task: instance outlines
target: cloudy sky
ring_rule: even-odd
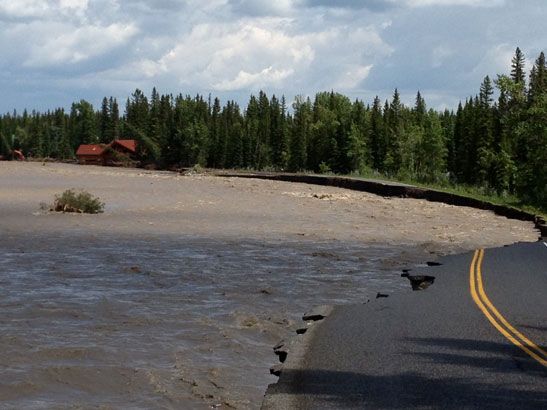
[[[103,97],[112,95],[123,100],[138,87],[149,95],[153,85],[162,93],[214,94],[224,101],[230,98],[245,103],[249,95],[261,89],[292,98],[297,94],[312,95],[321,90],[333,90],[370,102],[376,94],[387,99],[398,86],[405,102],[411,103],[419,88],[430,106],[436,108],[455,108],[459,100],[476,93],[483,76],[506,72],[515,49],[518,45],[532,62],[547,45],[547,0],[148,0],[0,0],[0,113],[23,108],[43,110],[60,106],[68,108],[73,101],[85,99],[97,105]]]

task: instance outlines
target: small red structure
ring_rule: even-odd
[[[137,148],[137,144],[135,140],[113,140],[109,145],[112,149],[119,153],[120,153],[128,155],[132,155],[136,154]]]
[[[134,140],[113,140],[109,145],[99,144],[84,144],[79,147],[76,153],[76,155],[80,164],[111,165],[127,165],[131,163],[135,163],[135,158],[137,151],[137,142]]]
[[[21,150],[13,150],[13,158],[19,161],[25,161],[25,159],[26,159]]]
[[[84,165],[87,164],[93,164],[97,165],[104,164],[104,156],[105,146],[97,144],[81,144],[76,153],[79,163]]]

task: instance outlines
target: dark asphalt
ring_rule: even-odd
[[[407,294],[373,300],[366,304],[337,307],[328,318],[318,325],[299,368],[283,371],[278,383],[269,387],[264,408],[334,409],[349,408],[519,408],[547,408],[547,368],[512,343],[491,324],[475,303],[470,293],[470,269],[473,253],[442,258],[440,266],[417,269],[410,275],[427,274],[435,277],[434,283],[425,290],[411,291]],[[490,300],[509,323],[543,349],[547,351],[547,246],[542,242],[485,250],[482,271],[484,289]]]

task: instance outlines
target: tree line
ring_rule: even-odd
[[[154,89],[149,98],[138,88],[125,103],[125,112],[121,115],[117,99],[103,98],[100,111],[84,100],[73,104],[69,113],[61,108],[43,113],[35,112],[11,113],[0,116],[0,154],[8,158],[13,149],[21,149],[27,156],[72,159],[79,144],[107,143],[115,139],[135,139],[139,141],[140,162],[163,168],[188,167],[196,164],[212,168],[239,168],[367,174],[374,173],[400,179],[427,183],[462,184],[480,187],[490,193],[517,195],[523,202],[544,207],[547,202],[547,68],[544,52],[540,53],[529,72],[526,72],[524,54],[517,48],[513,58],[509,75],[498,75],[496,79],[485,77],[476,96],[469,97],[453,111],[428,109],[425,100],[418,91],[413,107],[404,105],[396,89],[390,99],[383,102],[376,96],[370,105],[331,91],[318,93],[314,98],[296,97],[289,110],[285,97],[268,96],[263,92],[251,96],[246,107],[242,109],[234,100],[221,105],[219,99],[167,94],[161,95]]]

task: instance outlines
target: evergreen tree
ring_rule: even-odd
[[[371,151],[371,162],[374,169],[382,172],[386,153],[386,147],[384,135],[384,124],[380,99],[376,96],[374,100],[372,110],[371,109],[369,136]]]
[[[272,160],[271,161],[273,166],[279,169],[285,168],[287,164],[288,151],[288,147],[286,123],[286,108],[283,96],[281,104],[274,94],[271,99],[270,106],[270,119],[271,129],[270,133],[271,143]]]
[[[438,114],[431,109],[427,114],[425,120],[425,124],[423,136],[418,144],[418,150],[417,159],[418,167],[417,171],[419,180],[427,182],[440,182],[443,178],[443,174],[446,168],[446,145],[443,137],[442,126]]]
[[[528,99],[529,105],[533,105],[535,103],[540,99],[542,94],[547,93],[547,66],[544,52],[541,52],[539,56],[536,60],[530,74],[529,88],[528,95]]]
[[[211,120],[209,126],[209,132],[211,145],[210,146],[208,164],[215,168],[221,168],[224,166],[225,156],[225,139],[222,138],[221,127],[221,113],[220,100],[215,97],[211,112]]]
[[[476,182],[481,185],[485,185],[488,187],[493,187],[497,185],[496,181],[495,162],[496,155],[493,132],[494,132],[493,111],[491,107],[493,91],[493,88],[489,77],[487,75],[480,87],[479,102],[476,106],[478,120],[477,124],[476,137],[477,156],[478,160],[477,168],[478,176]]]
[[[120,122],[119,107],[116,99],[110,96],[109,103],[109,108],[108,110],[110,114],[110,120],[109,124],[110,126],[108,130],[108,140],[113,141],[111,140],[119,139],[120,135]]]
[[[67,118],[65,114],[64,109],[60,108],[54,111],[52,122],[52,126],[58,138],[57,147],[58,145],[57,157],[61,159],[68,159],[74,157],[74,153],[71,146],[69,136],[67,130]]]
[[[421,125],[423,126],[425,122],[427,110],[425,101],[423,97],[421,95],[420,91],[418,91],[416,96],[414,109],[413,111],[415,116],[415,120],[417,124],[417,125]]]
[[[337,167],[337,161],[339,154],[339,150],[337,136],[340,123],[335,110],[335,105],[331,93],[318,93],[315,97],[313,105],[313,116],[310,124],[309,133],[307,140],[307,167],[315,171],[323,170],[329,170],[334,171]]]
[[[306,169],[307,155],[307,142],[309,139],[311,119],[312,119],[311,103],[308,98],[305,102],[303,96],[297,96],[293,105],[294,115],[289,152],[289,170],[294,171],[300,171]]]
[[[366,158],[367,148],[365,135],[363,131],[357,124],[353,123],[350,130],[349,137],[349,141],[348,146],[347,155],[350,162],[350,172],[359,172],[365,169],[366,165]]]
[[[72,105],[72,111],[71,115],[72,119],[72,134],[76,143],[74,146],[76,147],[81,144],[95,144],[99,142],[97,126],[95,113],[92,104],[82,99],[79,103]]]
[[[226,151],[226,166],[230,168],[240,168],[244,166],[245,162],[243,144],[243,136],[244,132],[243,123],[243,119],[240,112],[239,106],[233,101],[229,101],[223,111],[223,122],[226,141],[227,146]]]
[[[149,115],[148,128],[147,132],[150,138],[158,142],[163,138],[163,129],[164,118],[162,118],[161,105],[160,96],[155,87],[154,86],[151,96],[149,106]]]
[[[385,111],[386,135],[386,157],[384,161],[384,168],[388,174],[395,175],[398,173],[401,162],[401,154],[399,144],[401,140],[401,136],[403,127],[402,114],[403,107],[401,103],[399,93],[396,88],[391,102]]]
[[[100,114],[99,119],[99,141],[106,144],[106,143],[110,142],[110,137],[109,132],[111,128],[111,116],[109,103],[107,98],[105,96],[102,101]]]
[[[486,109],[490,108],[493,101],[492,96],[494,92],[493,86],[488,74],[484,79],[480,87],[480,92],[479,97],[480,103],[482,108]]]
[[[511,72],[511,78],[515,84],[521,84],[524,88],[525,80],[525,58],[519,47],[517,47],[514,55],[512,59]]]
[[[352,120],[351,139],[352,143],[349,148],[350,155],[349,156],[352,162],[352,170],[360,172],[368,172],[372,165],[370,161],[370,139],[369,141],[370,131],[369,129],[370,121],[369,117],[370,111],[361,100],[357,100],[353,103],[352,112]]]
[[[127,100],[125,117],[126,119],[126,123],[131,124],[133,128],[140,130],[142,134],[147,134],[149,131],[149,106],[147,98],[140,89],[136,89],[131,98]],[[125,135],[126,138],[131,138],[131,135]]]
[[[270,163],[271,123],[271,113],[269,100],[266,94],[262,91],[260,91],[258,101],[258,128],[256,144],[254,150],[253,166],[257,169],[262,169],[265,165]]]

